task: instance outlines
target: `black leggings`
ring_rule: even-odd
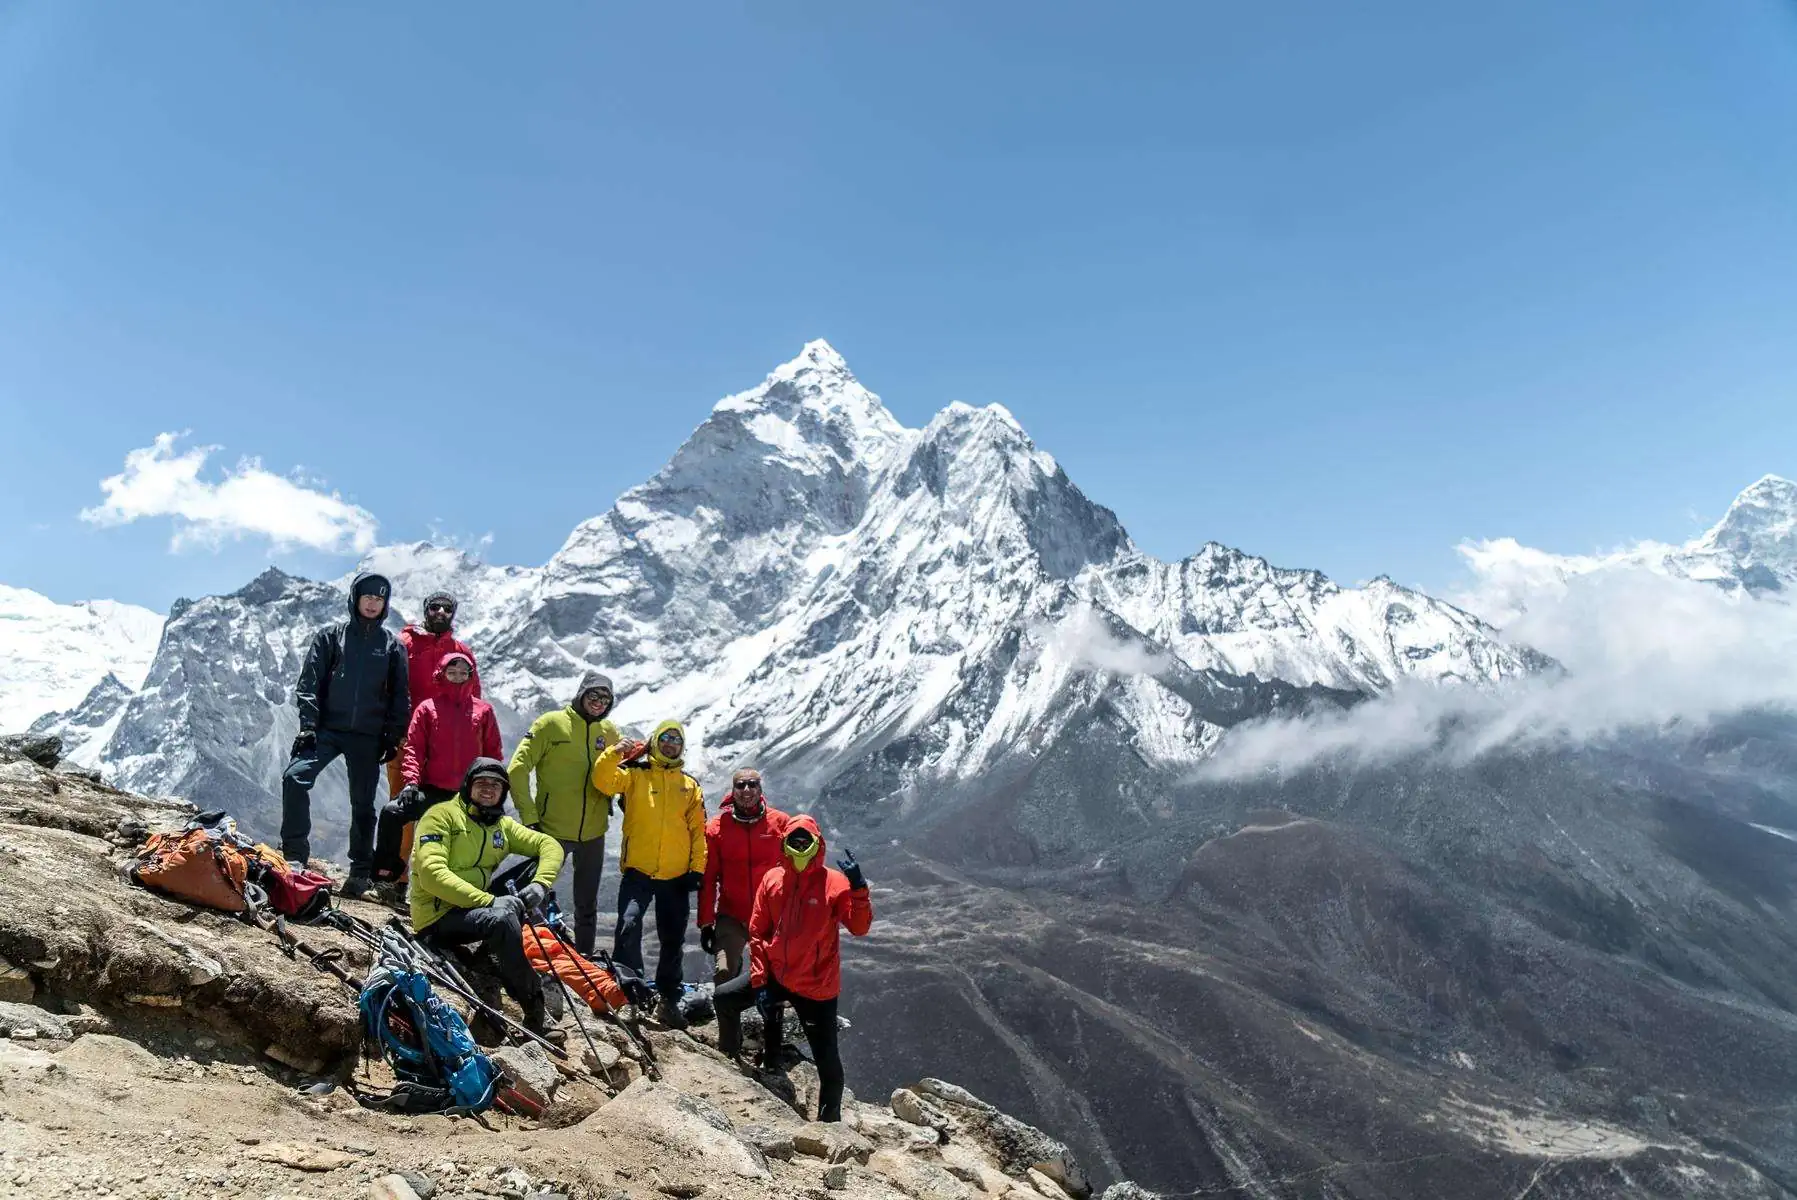
[[[792,993],[770,977],[760,998],[747,985],[749,973],[746,967],[737,978],[719,986],[714,993],[714,1005],[720,1015],[720,1027],[724,1013],[738,1014],[753,1004],[760,1008],[763,1021],[763,1065],[768,1068],[777,1067],[783,1044],[785,1003],[790,1001],[803,1029],[821,1082],[816,1119],[821,1122],[840,1122],[845,1077],[838,1044],[838,997],[820,1001]],[[723,1046],[726,1053],[736,1053],[741,1046]]]

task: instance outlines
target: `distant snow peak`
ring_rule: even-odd
[[[1646,540],[1618,550],[1592,554],[1560,554],[1525,546],[1512,537],[1465,541],[1457,549],[1474,577],[1460,601],[1501,628],[1511,626],[1535,605],[1559,602],[1575,579],[1602,574],[1644,572],[1716,587],[1729,595],[1765,597],[1797,592],[1797,483],[1769,474],[1739,494],[1719,522],[1703,535],[1680,545]]]
[[[147,609],[111,601],[89,601],[63,605],[33,591],[0,585],[0,732],[23,730],[45,714],[75,708],[107,675],[115,675],[130,690],[140,686],[156,652],[164,617]]]
[[[1733,502],[1722,519],[1692,546],[1692,550],[1737,555],[1745,565],[1764,565],[1773,570],[1797,575],[1797,483],[1769,474],[1742,492]]]

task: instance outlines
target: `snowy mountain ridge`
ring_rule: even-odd
[[[37,592],[0,585],[0,733],[24,730],[42,715],[75,707],[109,676],[128,689],[135,689],[149,669],[163,625],[163,616],[146,609],[105,599],[60,605]]]
[[[581,673],[602,668],[620,685],[619,720],[644,727],[670,714],[689,721],[694,770],[703,776],[749,760],[780,771],[789,796],[921,796],[1013,770],[1102,716],[1145,761],[1173,768],[1207,756],[1227,726],[1276,706],[1343,702],[1409,680],[1484,685],[1535,672],[1546,661],[1457,607],[1381,578],[1355,589],[1213,543],[1175,564],[1137,549],[1113,512],[1089,500],[1004,407],[950,404],[920,430],[903,426],[826,342],[814,342],[755,387],[724,398],[658,473],[576,528],[543,567],[495,566],[430,543],[378,548],[362,563],[394,579],[396,620],[415,617],[427,592],[446,586],[462,599],[457,631],[474,645],[509,743],[538,712],[564,703]],[[94,739],[90,749],[133,789],[180,792],[242,810],[249,795],[271,797],[295,725],[290,692],[307,638],[341,613],[342,582],[311,583],[271,570],[233,595],[177,604],[141,693],[124,698],[112,687],[73,722]],[[1746,496],[1714,534],[1718,557],[1779,527],[1777,487],[1764,504]]]

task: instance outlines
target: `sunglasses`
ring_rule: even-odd
[[[749,780],[736,782],[735,786],[737,790],[750,790],[759,791],[762,786],[759,781]]]
[[[812,835],[805,831],[800,830],[792,832],[785,840],[785,845],[794,850],[801,852],[811,847],[814,843]]]
[[[456,611],[454,605],[442,603],[432,603],[426,606],[426,611],[433,613],[447,613],[452,614]]]

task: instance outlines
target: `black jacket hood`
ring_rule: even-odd
[[[384,623],[386,617],[391,610],[391,584],[387,576],[371,571],[358,573],[353,579],[347,602],[347,607],[352,621],[360,621],[361,617],[357,609],[357,600],[364,595],[377,595],[383,599],[385,606],[381,618],[376,624]]]

